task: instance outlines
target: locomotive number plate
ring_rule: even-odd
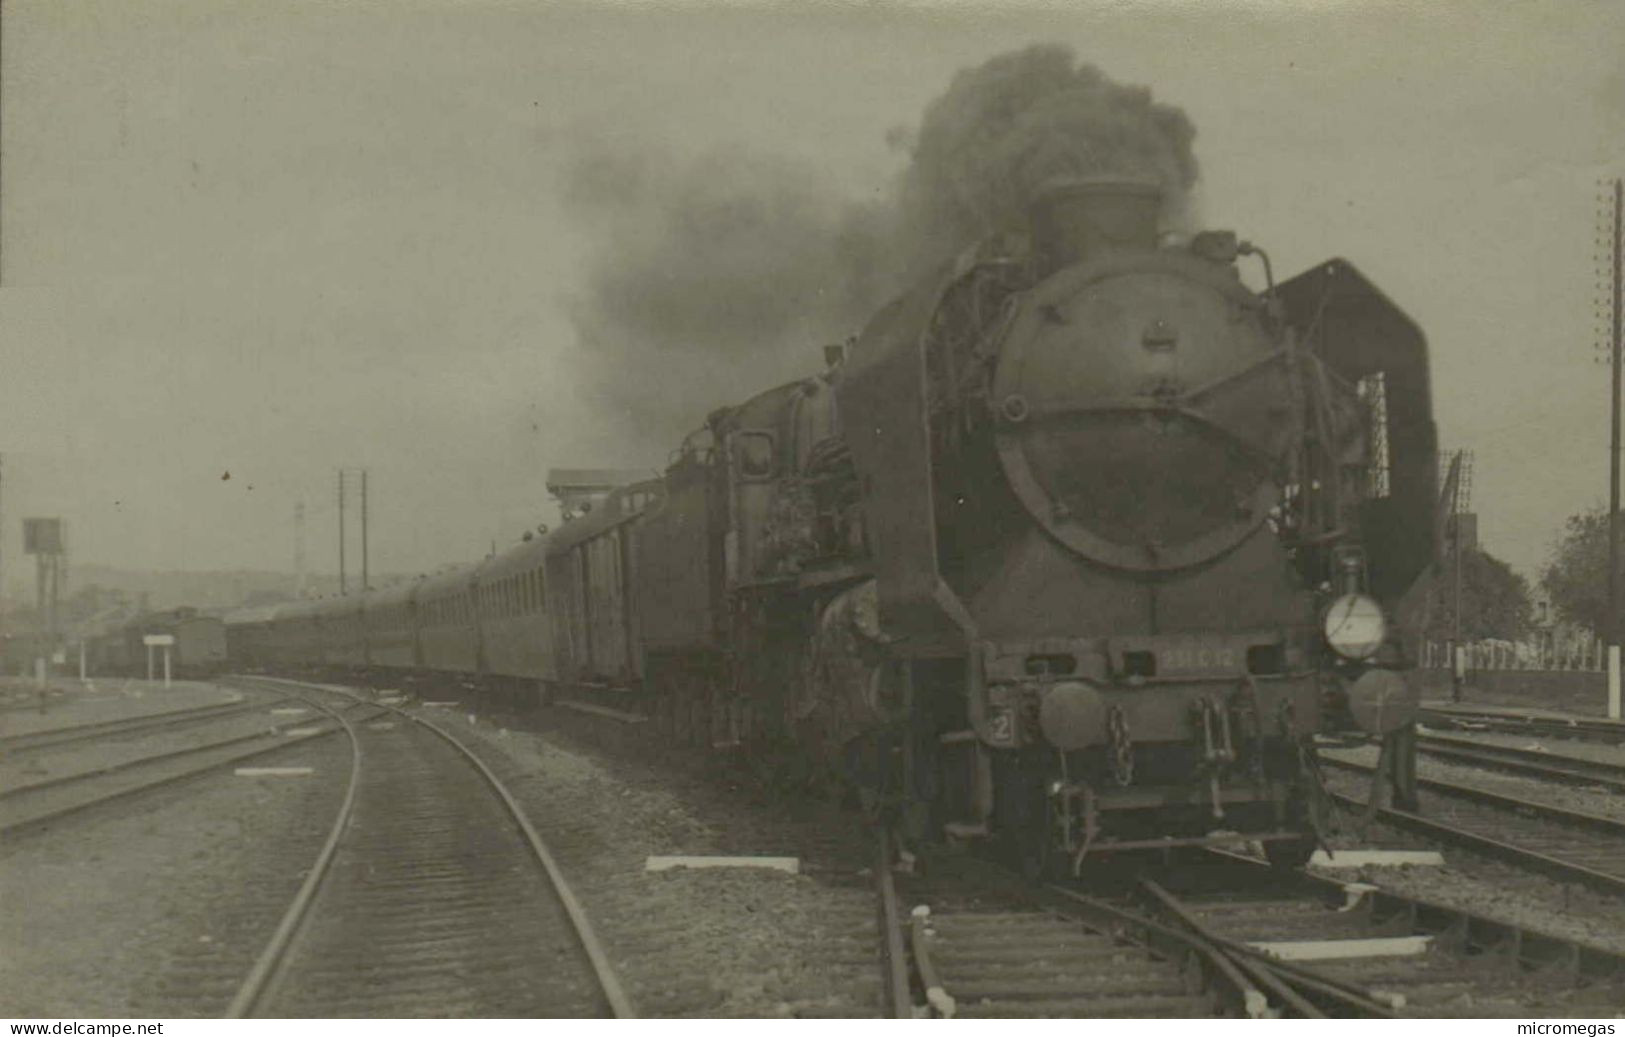
[[[1157,671],[1159,675],[1181,675],[1240,672],[1242,653],[1238,645],[1196,641],[1189,641],[1174,644],[1157,653]]]
[[[1248,647],[1261,642],[1268,644],[1269,638],[1238,636],[1159,636],[1119,639],[1112,642],[1110,652],[1113,669],[1119,675],[1137,674],[1154,679],[1238,676],[1246,671]]]

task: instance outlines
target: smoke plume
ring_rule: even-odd
[[[1060,46],[1033,46],[962,71],[926,110],[917,128],[887,135],[908,160],[876,202],[857,202],[832,190],[826,170],[780,157],[731,151],[686,160],[660,150],[591,145],[582,149],[568,169],[564,200],[593,238],[585,285],[571,313],[599,402],[633,418],[653,448],[668,449],[711,410],[816,368],[818,345],[856,334],[878,306],[930,267],[997,231],[1019,231],[1034,193],[1055,177],[1127,173],[1155,179],[1166,188],[1169,220],[1179,219],[1198,172],[1191,145],[1196,131],[1180,109],[1155,103],[1148,88],[1119,85]]]
[[[1036,192],[1055,179],[1093,175],[1130,175],[1152,179],[1164,188],[1170,220],[1179,218],[1198,175],[1192,146],[1196,130],[1180,108],[1154,103],[1149,88],[1118,85],[1093,66],[1079,64],[1068,47],[1041,45],[994,57],[980,66],[957,73],[946,92],[927,107],[896,195],[905,252],[923,263],[940,259],[993,232],[1020,229]]]

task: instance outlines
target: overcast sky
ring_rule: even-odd
[[[703,151],[731,147],[799,162],[854,199],[880,193],[902,161],[886,132],[913,126],[956,71],[1030,42],[1061,42],[1117,80],[1144,85],[1195,122],[1200,221],[1260,242],[1284,277],[1333,254],[1350,259],[1420,322],[1430,339],[1441,443],[1477,451],[1473,495],[1486,547],[1533,575],[1566,516],[1607,497],[1607,368],[1594,363],[1598,177],[1625,173],[1625,6],[1617,3],[1072,3],[1049,5],[594,6],[464,0],[327,3],[125,0],[11,0],[5,5],[0,200],[0,437],[7,581],[23,576],[17,520],[27,513],[66,516],[75,560],[133,567],[292,569],[294,502],[307,501],[309,565],[334,568],[334,468],[371,469],[373,570],[416,571],[477,555],[554,516],[542,485],[549,466],[659,466],[673,443],[647,443],[635,415],[609,408],[587,379],[571,315],[593,235],[561,202],[562,178],[582,141]],[[721,365],[697,374],[724,404],[764,388]],[[810,329],[805,362],[815,368],[822,329]]]

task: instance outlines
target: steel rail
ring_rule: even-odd
[[[927,916],[916,914],[911,916],[909,923],[909,945],[925,996],[927,1005],[941,1018],[952,1018],[956,1012],[956,1001],[945,985],[931,957],[927,935]]]
[[[1617,790],[1625,790],[1625,766],[1560,754],[1545,753],[1440,736],[1422,736],[1417,739],[1418,750],[1441,759],[1465,762],[1472,765],[1533,775],[1548,780],[1569,784],[1600,785]]]
[[[1158,898],[1193,936],[1209,947],[1214,955],[1222,956],[1259,988],[1273,995],[1300,1018],[1325,1018],[1325,1013],[1306,999],[1274,970],[1247,955],[1241,954],[1201,926],[1185,909],[1181,904],[1151,879],[1141,879],[1141,886]]]
[[[394,707],[388,707],[433,732],[453,746],[477,768],[504,804],[521,829],[534,854],[544,867],[559,899],[570,918],[578,939],[590,962],[613,1015],[621,1019],[635,1018],[638,1012],[626,992],[583,907],[566,881],[564,875],[525,812],[484,761],[460,741],[436,724]]]
[[[1439,779],[1416,778],[1418,788],[1450,797],[1459,798],[1510,811],[1532,814],[1537,817],[1577,827],[1582,827],[1625,839],[1625,820],[1577,810]],[[1337,769],[1369,775],[1377,769],[1372,765],[1323,755],[1319,756],[1321,764]]]
[[[1501,732],[1603,742],[1625,743],[1625,722],[1596,718],[1564,717],[1512,711],[1495,711],[1437,707],[1424,707],[1419,715],[1425,723],[1451,726],[1470,731],[1479,728]]]
[[[325,692],[342,695],[357,701],[377,705],[423,727],[447,743],[480,773],[490,789],[494,792],[524,836],[527,845],[547,875],[554,892],[571,921],[573,931],[592,968],[610,1011],[617,1018],[635,1018],[637,1013],[585,911],[525,811],[483,759],[439,725],[397,707],[369,701],[352,692],[336,687],[305,685]],[[294,903],[302,917],[309,905],[337,847],[343,828],[337,824],[318,862]],[[280,926],[272,945],[282,936],[273,956],[267,947],[267,971],[278,962],[300,920],[290,910],[285,938]],[[360,748],[352,727],[345,725],[356,745],[351,784],[346,797],[343,817],[346,824],[359,782]],[[248,678],[299,685],[306,682],[285,681],[279,678]],[[252,1005],[244,1003],[244,1012]]]
[[[901,936],[901,915],[892,866],[892,837],[883,825],[878,827],[877,840],[876,879],[878,902],[877,910],[881,934],[881,950],[884,973],[884,1009],[888,1018],[907,1019],[913,1017],[913,1004],[910,992],[906,959]]]
[[[1214,933],[1190,912],[1178,898],[1152,879],[1144,877],[1140,884],[1157,902],[1191,931],[1231,958],[1239,967],[1279,996],[1291,1007],[1307,1018],[1326,1018],[1318,1005],[1312,1004],[1302,991],[1310,991],[1318,1000],[1339,1006],[1361,1017],[1380,1018],[1397,1018],[1396,1014],[1390,1006],[1371,997],[1367,991],[1316,974],[1311,970],[1283,962],[1257,949]]]
[[[284,740],[263,748],[237,754],[176,774],[20,820],[0,825],[0,834],[11,836],[66,817],[101,806],[188,781],[230,766],[306,744],[329,736],[338,730],[330,728],[326,731]]]
[[[264,729],[201,745],[187,747],[102,765],[89,770],[79,771],[17,786],[0,789],[0,800],[105,776],[162,762],[201,754],[244,743],[278,736],[287,729],[310,721],[306,719],[275,724]],[[299,744],[297,735],[294,742],[282,741],[277,746]]]
[[[1389,807],[1378,807],[1374,812],[1375,820],[1447,843],[1451,843],[1559,880],[1577,882],[1611,895],[1625,895],[1625,876],[1609,874],[1575,862],[1566,860],[1415,814]],[[1354,797],[1331,791],[1332,799],[1352,811],[1368,811],[1368,804]]]
[[[1625,953],[1524,927],[1520,924],[1475,913],[1465,908],[1376,888],[1361,891],[1377,920],[1403,917],[1415,931],[1431,934],[1442,942],[1469,956],[1507,953],[1520,967],[1549,974],[1568,972],[1576,981],[1617,983],[1625,978]],[[1343,880],[1310,872],[1295,872],[1294,880],[1330,899],[1349,896],[1349,888]],[[1265,861],[1227,851],[1211,849],[1209,854],[1261,872],[1271,867]]]
[[[1036,884],[1012,870],[987,860],[956,855],[939,863],[978,890],[1011,894],[1030,909],[1128,947],[1158,962],[1199,970],[1215,1003],[1223,1005],[1230,1013],[1251,1018],[1267,1017],[1270,999],[1230,959],[1194,935],[1127,908],[1057,883]],[[954,984],[941,988],[941,995],[954,996]],[[921,975],[923,983],[940,982],[940,977]],[[910,923],[910,937],[921,930]],[[937,870],[928,866],[927,876]]]
[[[48,748],[80,741],[140,732],[153,728],[181,727],[190,724],[225,718],[273,706],[286,698],[264,703],[232,702],[63,727],[0,736],[0,747],[10,752]]]
[[[307,702],[338,720],[352,748],[352,762],[347,787],[339,810],[313,865],[270,939],[236,993],[226,1012],[227,1018],[245,1018],[258,1004],[285,958],[285,953],[307,916],[308,910],[328,872],[342,837],[349,824],[359,789],[362,760],[361,743],[352,724],[335,710],[313,699]]]
[[[1154,919],[1060,885],[1048,884],[1040,889],[1054,911],[1086,926],[1136,944],[1154,953],[1172,959],[1177,956],[1188,955],[1205,964],[1207,972],[1235,994],[1237,1005],[1251,1018],[1265,1017],[1269,999],[1234,962],[1211,944],[1184,930],[1168,926]]]

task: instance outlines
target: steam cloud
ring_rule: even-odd
[[[602,402],[631,414],[658,450],[668,449],[710,410],[813,368],[817,346],[857,332],[877,307],[918,274],[996,231],[1020,231],[1032,195],[1053,178],[1126,173],[1155,179],[1165,188],[1169,221],[1181,219],[1198,168],[1191,149],[1196,130],[1180,109],[1154,102],[1148,88],[1119,85],[1062,46],[1040,45],[1001,55],[959,74],[926,111],[917,130],[894,135],[909,159],[879,203],[858,203],[834,193],[818,168],[772,156],[720,152],[686,162],[666,154],[589,145],[567,171],[565,201],[595,238],[585,288],[571,315]]]

